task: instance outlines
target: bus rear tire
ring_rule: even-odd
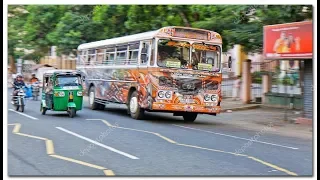
[[[194,122],[196,120],[198,113],[185,113],[183,116],[184,122],[189,123]]]
[[[89,105],[90,109],[95,110],[99,109],[99,104],[95,102],[95,88],[93,85],[91,88],[90,86],[89,95]]]
[[[137,91],[135,91],[131,94],[130,98],[130,102],[129,100],[128,107],[129,111],[132,118],[135,119],[139,120],[143,118],[144,116],[144,109],[141,108],[138,102],[138,95]]]
[[[104,110],[105,108],[105,104],[99,104],[98,107],[99,110]]]

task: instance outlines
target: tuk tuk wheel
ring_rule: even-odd
[[[47,110],[47,108],[42,106],[41,104],[41,111],[42,115],[45,115]]]
[[[70,108],[68,112],[69,113],[69,117],[72,118],[76,115],[76,111],[75,108]]]

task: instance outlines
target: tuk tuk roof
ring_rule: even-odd
[[[78,70],[47,70],[49,71],[45,71],[43,75],[46,76],[50,76],[54,74],[54,73],[63,75],[72,74],[80,74],[82,73]]]

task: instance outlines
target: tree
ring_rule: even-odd
[[[222,34],[224,46],[224,51],[230,48],[235,44],[240,44],[244,46],[244,52],[262,52],[263,40],[263,26],[265,25],[285,23],[302,21],[308,19],[312,19],[312,6],[295,5],[277,6],[279,5],[269,6],[258,5],[248,6],[213,6],[202,7],[198,5],[190,7],[194,11],[202,12],[197,15],[199,20],[193,23],[194,27],[202,28],[216,31]]]
[[[312,6],[294,5],[290,6],[244,5],[149,5],[36,5],[16,6],[9,6],[8,29],[8,35],[9,55],[16,57],[28,57],[32,58],[46,55],[48,53],[50,46],[58,46],[58,53],[63,54],[75,53],[78,45],[83,43],[111,38],[159,29],[165,26],[187,26],[206,29],[215,31],[221,34],[223,39],[223,51],[226,51],[235,44],[239,44],[243,45],[246,52],[262,52],[263,28],[264,25],[302,21],[306,19],[312,19]],[[24,50],[33,50],[29,53]]]
[[[14,59],[15,59],[22,55],[23,55],[23,51],[17,49],[17,48],[21,48],[24,46],[24,42],[22,40],[25,34],[25,31],[23,30],[23,26],[27,17],[27,11],[25,10],[25,6],[10,6],[12,5],[8,6],[8,54],[10,59],[10,57]]]

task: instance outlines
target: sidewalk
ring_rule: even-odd
[[[222,112],[237,111],[251,109],[255,109],[260,107],[262,105],[260,104],[244,104],[240,101],[242,100],[237,100],[235,101],[231,99],[233,98],[224,98],[226,99],[222,99],[221,105],[222,109]]]
[[[222,110],[221,112],[224,113],[230,113],[236,111],[242,111],[252,109],[262,108],[267,109],[276,109],[283,112],[283,115],[282,120],[292,123],[298,123],[300,124],[312,126],[312,121],[308,122],[309,123],[301,122],[305,119],[301,117],[302,111],[303,110],[295,110],[280,108],[275,108],[269,105],[257,104],[254,103],[250,104],[244,104],[240,101],[242,100],[232,100],[232,98],[225,98],[227,99],[223,99],[221,104]]]
[[[287,110],[283,109],[266,107],[260,104],[244,104],[240,101],[234,101],[230,98],[231,99],[222,99],[222,113],[216,116],[206,115],[201,115],[203,120],[208,121],[209,124],[222,124],[230,126],[234,126],[238,128],[243,129],[255,131],[260,131],[266,127],[270,125],[276,130],[267,133],[280,135],[297,138],[301,138],[310,140],[312,139],[313,125],[296,124],[296,120],[301,116],[301,112],[296,110]]]
[[[232,103],[227,101],[224,107],[223,106],[224,112],[216,116],[206,115],[201,115],[200,119],[204,120],[207,125],[215,125],[219,124],[223,125],[232,126],[241,129],[260,132],[268,126],[272,126],[273,131],[266,132],[270,134],[275,134],[289,137],[306,139],[311,140],[313,136],[313,126],[300,124],[295,124],[295,119],[301,116],[300,112],[292,110],[288,110],[276,108],[271,108],[262,106],[251,109],[255,106],[241,105],[241,103],[237,102]]]

